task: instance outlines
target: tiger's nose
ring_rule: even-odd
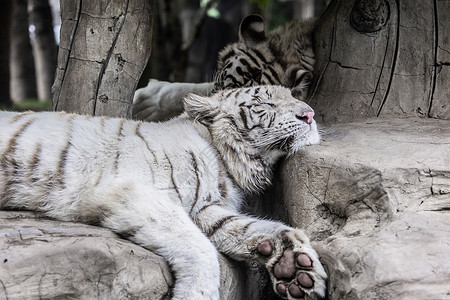
[[[301,115],[296,115],[296,118],[308,124],[311,124],[313,120],[314,115],[315,115],[314,111],[305,111],[300,114]]]

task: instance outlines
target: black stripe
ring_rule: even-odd
[[[225,116],[222,118],[229,120],[229,121],[233,126],[234,127],[237,129],[238,129],[238,127],[236,123],[236,122],[233,117],[229,116]]]
[[[256,49],[252,49],[252,50],[264,64],[267,64],[267,61],[265,57],[260,51]],[[253,60],[254,59],[248,52],[249,57]]]
[[[141,124],[142,126],[142,121],[138,121],[137,120],[136,125],[135,133],[138,137],[140,133],[139,132]]]
[[[232,215],[223,218],[219,220],[210,227],[205,233],[205,234],[208,238],[215,234],[216,232],[227,224],[237,219],[241,218],[241,216]]]
[[[314,68],[306,62],[302,61],[301,60],[301,64],[302,66],[305,70],[313,72],[314,70]]]
[[[14,133],[12,137],[9,141],[8,145],[5,151],[0,158],[1,168],[5,175],[6,180],[0,199],[3,199],[6,204],[10,198],[14,193],[13,186],[19,183],[18,176],[19,169],[20,167],[15,157],[17,144],[17,140],[23,133],[36,119],[31,119],[26,122]]]
[[[18,176],[18,165],[16,165],[16,161],[10,162],[9,164],[4,161],[2,161],[1,166],[6,178],[5,185],[4,183],[4,188],[1,194],[1,199],[6,207],[8,202],[15,194],[16,194],[13,187],[17,184],[19,183]]]
[[[34,112],[30,111],[26,111],[28,112],[22,112],[24,113],[17,114],[14,116],[12,118],[9,123],[11,124],[16,122],[20,120],[22,117]]]
[[[227,189],[226,181],[223,179],[225,175],[221,174],[219,178],[218,189],[222,199],[226,200],[228,196]]]
[[[272,114],[271,113],[269,124],[268,123],[268,128],[270,128],[272,126],[276,116],[276,113]]]
[[[261,64],[253,55],[252,56],[250,52],[246,52],[247,57],[250,58],[250,59],[256,67],[261,68]],[[245,60],[247,64],[246,65],[250,66],[250,64]],[[242,60],[244,60],[243,58]]]
[[[72,114],[67,119],[69,136],[66,142],[66,144],[62,151],[61,150],[59,161],[54,178],[54,180],[62,187],[66,186],[65,185],[64,178],[65,169],[67,160],[68,152],[72,145],[71,143],[72,129],[72,124],[73,120],[78,116],[74,114]]]
[[[197,211],[195,215],[196,217],[201,213],[207,209],[212,207],[213,206],[218,205],[222,203],[222,202],[221,198],[220,200],[217,200],[209,204],[204,206],[199,210]],[[209,195],[208,198],[211,199],[211,195]]]
[[[104,169],[100,168],[100,173],[94,185],[94,186],[98,186],[103,176],[103,170]]]
[[[178,188],[178,187],[175,182],[174,177],[174,169],[172,164],[169,158],[166,153],[165,151],[164,153],[165,157],[168,162],[170,167],[171,179],[172,184],[177,194],[177,195],[181,202],[183,202],[183,200]]]
[[[247,67],[251,67],[250,66],[249,62],[245,59],[244,58],[240,58],[239,61],[241,64]]]
[[[30,173],[31,181],[34,182],[35,182],[39,180],[38,172],[37,171],[41,158],[42,147],[41,144],[37,144],[36,148],[33,154],[32,159],[30,163]]]
[[[143,136],[140,132],[140,127],[142,124],[142,122],[137,124],[136,133],[137,136],[143,141],[146,146],[147,150],[151,153],[156,163],[158,164],[158,161],[156,156],[152,149],[149,146],[149,145]]]
[[[232,83],[232,85],[230,86],[226,86],[224,85],[223,88],[226,89],[224,88],[240,87],[241,85],[236,79],[233,75],[230,74],[226,75],[223,81],[223,85],[227,79],[231,79]]]
[[[106,116],[102,116],[100,119],[100,125],[102,129],[102,132],[104,132],[104,124],[107,119],[108,119],[110,118]]]
[[[278,83],[282,83],[281,82],[276,71],[274,70],[272,66],[269,65],[268,68],[272,75],[277,81]]]
[[[118,140],[120,140],[123,136],[123,132],[122,134],[123,128],[123,126],[126,120],[127,119],[122,119],[124,118],[120,119],[120,124],[118,132]]]
[[[118,172],[118,168],[120,156],[120,153],[119,144],[123,136],[122,129],[123,131],[123,126],[125,122],[125,119],[120,119],[120,124],[118,132],[117,143],[117,151],[115,160],[114,165],[114,171],[117,175]]]
[[[222,73],[233,66],[233,62],[230,62],[228,63],[223,67],[221,71]]]
[[[192,214],[192,212],[199,199],[200,180],[199,178],[198,167],[197,161],[195,156],[193,152],[191,150],[189,153],[191,156],[193,166],[196,177],[196,186],[195,199],[191,207],[189,214]]]
[[[15,148],[17,145],[17,140],[20,136],[27,128],[29,126],[36,120],[34,119],[30,119],[21,126],[18,131],[15,132],[12,137],[9,141],[8,145],[5,151],[2,155],[2,157],[4,157],[11,153],[13,153],[15,152]]]
[[[62,151],[61,150],[58,166],[56,170],[56,174],[55,174],[54,178],[60,186],[64,187],[65,185],[64,176],[67,159],[69,149],[72,146],[69,138],[66,145]]]
[[[267,80],[268,78],[269,83],[273,85],[277,84],[272,80],[271,76],[266,73],[264,73],[264,74],[266,78]]]
[[[245,128],[248,129],[249,129],[247,116],[242,106],[240,108],[240,115]]]
[[[231,56],[235,55],[235,51],[231,48],[230,48],[228,53],[226,54],[221,58],[222,62],[226,62]]]
[[[261,97],[257,95],[252,95],[252,100],[257,102],[260,103],[262,102]]]
[[[226,98],[229,98],[233,91],[231,90],[232,91],[228,91],[223,94]]]
[[[246,235],[249,228],[252,224],[257,223],[257,221],[255,220],[253,221],[251,221],[244,226],[240,231],[239,236],[244,236]]]
[[[132,226],[134,227],[130,227],[123,230],[116,231],[116,232],[119,236],[123,238],[128,239],[135,236],[137,232],[138,231],[143,227],[141,226]]]
[[[101,226],[103,222],[113,214],[112,208],[106,205],[96,205],[86,212],[80,215],[80,220],[77,220],[88,224],[97,226]],[[119,232],[115,232],[118,233],[120,236]]]

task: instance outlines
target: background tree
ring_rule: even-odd
[[[35,99],[37,96],[35,71],[32,51],[30,41],[28,15],[28,0],[15,0],[13,3],[13,16],[11,20],[11,36],[10,40],[11,44],[10,60],[9,64],[10,68],[10,89],[11,97],[14,102],[20,102],[26,99]],[[55,69],[52,70],[54,74]]]
[[[58,59],[58,65],[55,82],[53,88],[53,109],[87,114],[131,117],[131,106],[133,95],[139,79],[150,55],[151,49],[151,16],[152,0],[146,0],[82,1],[62,0],[61,5],[62,22],[61,27],[61,38]]]
[[[0,105],[9,105],[11,101],[10,96],[9,89],[10,79],[9,70],[10,36],[10,24],[12,4],[12,0],[7,0],[2,2],[2,8],[0,11],[0,40],[2,41],[0,45]]]
[[[28,0],[28,7],[30,23],[34,26],[34,30],[33,53],[35,62],[38,99],[43,100],[51,99],[51,87],[53,83],[55,74],[57,57],[57,47],[54,36],[51,9],[48,0]]]
[[[140,86],[146,85],[149,78],[156,78],[160,80],[177,81],[191,81],[186,78],[186,71],[193,62],[188,59],[193,45],[197,41],[206,20],[207,11],[217,3],[217,0],[210,1],[201,8],[199,0],[171,1],[158,0],[154,2],[154,10],[158,12],[155,16],[153,31],[154,35],[153,44],[153,53],[143,77]],[[195,56],[201,61],[200,64],[204,64],[204,51],[198,52],[197,46]],[[212,28],[215,36],[223,36],[227,34],[221,30],[219,35],[216,27]],[[213,49],[214,54],[221,49]],[[215,44],[210,39],[209,44]],[[205,81],[204,77],[201,81]]]

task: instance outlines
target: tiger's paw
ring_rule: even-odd
[[[293,230],[281,232],[278,241],[263,241],[258,245],[257,250],[262,256],[271,256],[266,265],[273,283],[273,288],[278,295],[286,299],[317,299],[324,298],[326,289],[325,281],[327,276],[324,269],[319,260],[316,251],[311,247],[308,239],[302,231],[293,229]]]

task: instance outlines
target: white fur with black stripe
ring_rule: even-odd
[[[0,209],[24,209],[38,211],[58,220],[76,221],[105,227],[164,257],[172,268],[176,281],[173,291],[173,299],[219,299],[220,274],[217,250],[239,260],[253,260],[265,265],[271,277],[276,292],[289,299],[324,297],[326,274],[308,240],[302,231],[277,222],[259,219],[239,213],[243,194],[261,191],[270,184],[273,164],[281,157],[307,145],[320,142],[311,107],[293,98],[287,88],[272,86],[260,86],[221,92],[210,97],[203,97],[190,94],[184,99],[186,114],[164,123],[144,123],[129,120],[49,112],[35,113],[0,112]]]
[[[280,85],[290,88],[294,97],[301,100],[306,98],[314,67],[315,61],[312,42],[312,35],[315,24],[314,20],[294,20],[281,26],[266,34],[264,20],[260,15],[250,15],[245,18],[240,25],[238,42],[230,44],[219,53],[218,64],[214,82],[214,91],[242,87],[261,85]]]

